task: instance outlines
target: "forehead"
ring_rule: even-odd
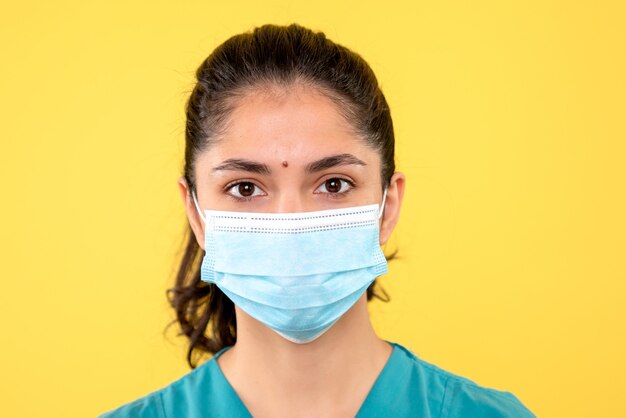
[[[378,153],[358,134],[341,112],[337,103],[315,88],[301,85],[286,87],[272,87],[254,90],[239,96],[233,104],[233,109],[222,133],[215,143],[207,150],[205,158],[215,161],[233,157],[255,159],[288,161],[296,164],[300,162],[304,164],[321,156],[346,153],[356,154],[373,168],[377,167]]]

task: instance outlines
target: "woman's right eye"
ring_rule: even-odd
[[[238,199],[247,199],[252,198],[257,196],[261,196],[265,194],[258,186],[251,182],[243,181],[231,185],[227,187],[227,193],[234,197]]]

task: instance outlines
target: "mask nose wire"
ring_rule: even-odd
[[[195,190],[192,190],[192,197],[197,211],[203,222],[206,224],[206,220],[204,215],[203,215],[202,211],[199,206],[195,192]]]
[[[192,191],[191,193],[197,212],[205,224],[206,220],[199,206],[195,192],[196,191]],[[386,200],[387,190],[389,189],[385,188],[382,199],[382,202],[380,206],[379,211],[378,219],[382,219],[381,218],[384,212],[384,208]]]

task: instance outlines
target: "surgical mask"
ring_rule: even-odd
[[[387,262],[379,244],[379,220],[382,215],[386,194],[385,190],[381,207],[377,204],[322,211],[294,213],[255,213],[209,210],[201,211],[194,192],[193,199],[199,214],[205,223],[205,254],[201,267],[201,281],[213,283],[242,310],[288,340],[300,344],[315,340],[330,328],[362,295],[375,278],[387,272]]]

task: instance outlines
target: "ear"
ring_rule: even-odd
[[[379,235],[380,245],[385,244],[389,238],[399,218],[399,215],[405,188],[405,176],[400,172],[395,172],[392,177],[388,187]]]
[[[205,249],[204,238],[204,223],[200,217],[193,200],[190,187],[187,182],[184,176],[181,176],[178,180],[179,191],[185,208],[187,217],[191,228],[195,236],[199,246],[204,250]]]

